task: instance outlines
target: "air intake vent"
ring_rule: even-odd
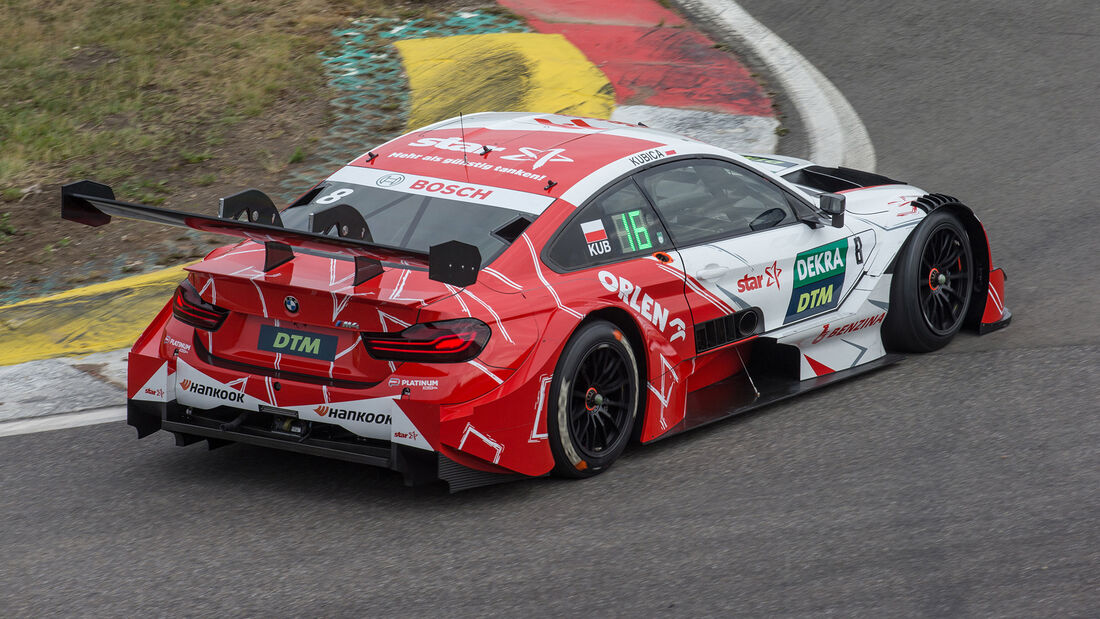
[[[749,337],[762,331],[763,323],[762,311],[758,308],[752,307],[696,325],[695,331],[696,349],[698,353]]]

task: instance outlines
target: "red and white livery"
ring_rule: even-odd
[[[116,201],[109,188],[86,180],[64,187],[63,216],[96,226],[120,215],[242,237],[187,268],[190,275],[133,347],[129,357],[129,422],[143,436],[163,428],[180,443],[252,443],[401,470],[409,484],[442,478],[455,490],[519,476],[590,476],[609,468],[631,439],[647,443],[889,363],[901,353],[939,349],[963,327],[982,333],[1008,324],[1003,272],[993,268],[986,233],[969,208],[957,200],[878,175],[778,156],[742,156],[683,136],[607,120],[515,113],[485,113],[444,121],[395,139],[355,159],[280,212],[255,189],[223,199],[218,218]]]

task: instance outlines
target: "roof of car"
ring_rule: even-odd
[[[731,153],[684,136],[616,121],[547,114],[509,113],[480,113],[446,120],[401,136],[356,159],[332,176],[332,180],[372,184],[396,190],[441,195],[445,197],[507,206],[539,214],[557,197],[576,204],[600,187],[636,167],[670,156],[691,153]]]

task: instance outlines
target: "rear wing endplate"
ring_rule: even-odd
[[[87,179],[62,186],[61,218],[91,226],[105,225],[115,216],[134,220],[147,221],[246,239],[263,244],[266,249],[264,271],[270,271],[294,258],[293,247],[332,254],[355,261],[355,286],[383,273],[382,262],[403,266],[428,270],[430,279],[461,287],[476,283],[482,257],[477,247],[460,241],[451,241],[432,246],[427,253],[372,242],[367,224],[356,209],[340,203],[310,216],[310,232],[284,228],[278,210],[268,196],[258,190],[250,189],[222,199],[219,216],[210,216],[116,200],[112,188]]]

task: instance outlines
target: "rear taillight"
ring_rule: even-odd
[[[172,301],[172,309],[174,317],[184,323],[203,330],[213,331],[219,328],[228,314],[228,310],[216,306],[204,301],[190,281],[184,280],[177,289]]]
[[[411,361],[427,363],[443,363],[467,361],[476,357],[484,348],[491,335],[489,327],[479,320],[469,318],[412,325],[399,333],[364,333],[360,335],[367,352],[375,359],[389,361]]]

